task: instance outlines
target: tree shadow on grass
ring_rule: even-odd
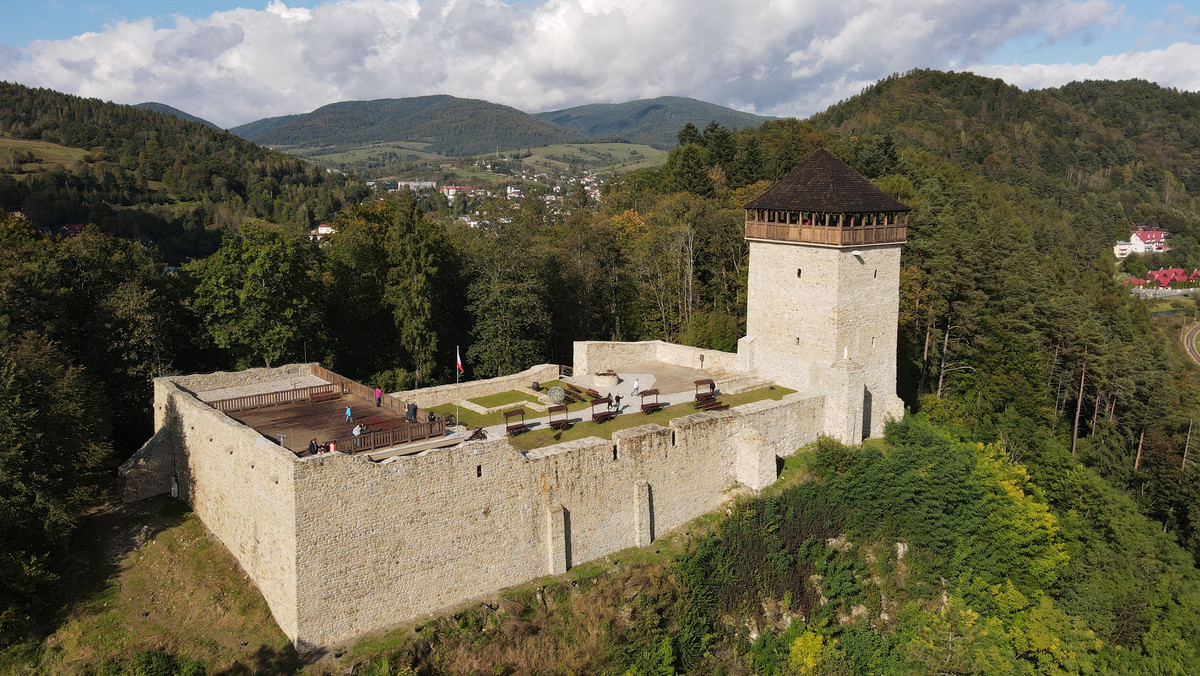
[[[164,495],[132,503],[121,503],[113,493],[109,500],[83,517],[69,547],[57,562],[56,571],[60,579],[53,594],[49,596],[41,614],[45,632],[52,632],[74,605],[100,594],[107,588],[112,577],[120,571],[121,563],[128,554],[166,530],[182,523],[190,512],[186,504]]]
[[[290,645],[280,650],[262,644],[253,655],[244,659],[240,659],[229,668],[212,673],[211,676],[248,676],[254,674],[286,674],[295,673],[305,666],[315,663],[326,656],[328,650],[320,649],[300,654]]]

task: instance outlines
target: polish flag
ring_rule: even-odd
[[[456,345],[456,363],[458,372],[463,373],[464,369],[459,349]]]

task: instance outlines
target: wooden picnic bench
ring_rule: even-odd
[[[601,398],[600,393],[594,389],[588,388],[586,391],[588,395],[594,398]]]
[[[667,403],[658,401],[659,389],[651,389],[640,392],[641,402],[641,411],[645,414],[653,413],[661,409],[666,407]],[[649,402],[646,401],[647,397],[653,397],[653,401]]]
[[[555,405],[548,407],[549,419],[549,427],[556,430],[563,430],[569,427],[570,423],[568,415],[568,405]],[[559,413],[563,414],[561,418],[554,417]]]
[[[702,379],[694,381],[695,389],[695,398],[696,402],[710,401],[715,399],[715,382],[711,379]]]
[[[593,399],[590,403],[591,407],[591,414],[593,422],[598,423],[602,423],[612,419],[617,415],[614,411],[608,409],[608,405],[612,402],[611,398],[606,396]],[[595,406],[603,404],[605,407],[597,411]]]
[[[524,418],[525,412],[523,408],[519,408],[507,411],[503,414],[506,427],[506,434],[512,436],[524,432],[526,428],[526,424]],[[512,421],[516,416],[520,416],[519,422]]]

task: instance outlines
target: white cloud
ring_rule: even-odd
[[[665,95],[684,95],[767,114],[807,115],[855,93],[883,76],[917,67],[947,68],[956,63],[981,63],[1007,40],[1032,36],[1044,43],[1088,38],[1122,20],[1122,11],[1106,0],[850,0],[835,3],[782,0],[692,2],[688,0],[553,0],[508,4],[497,0],[334,0],[309,8],[289,8],[283,0],[273,0],[262,10],[236,9],[196,20],[177,16],[169,26],[155,26],[152,21],[122,22],[68,40],[33,42],[17,53],[0,53],[0,78],[128,103],[158,100],[229,127],[266,116],[305,112],[330,102],[443,93],[490,100],[530,111]],[[1110,68],[1186,88],[1198,88],[1195,81],[1170,73],[1151,52],[1121,56],[1119,66],[1007,66],[1006,76],[1062,84],[1054,79],[1077,69],[1100,71]],[[1136,71],[1139,63],[1154,71]]]
[[[1088,80],[1107,80],[1142,79],[1188,91],[1200,91],[1200,44],[1176,43],[1166,48],[1106,56],[1090,64],[1047,64],[976,66],[962,69],[1001,79],[1024,89],[1035,89],[1059,86],[1073,81]]]

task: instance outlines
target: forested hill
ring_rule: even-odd
[[[563,142],[580,142],[588,139],[583,133],[542,120],[510,107],[479,100],[459,98],[445,95],[407,98],[343,102],[328,105],[286,121],[281,125],[263,130],[261,123],[253,123],[230,130],[260,144],[303,147],[350,146],[382,142],[405,141],[426,144],[425,150],[446,156],[464,156],[540,146]]]
[[[223,131],[157,111],[114,104],[6,82],[0,84],[0,209],[23,212],[37,229],[52,230],[68,224],[94,224],[121,237],[152,239],[173,261],[205,255],[215,249],[221,227],[235,226],[254,218],[306,229],[336,213],[348,201],[356,203],[366,194],[365,186],[280,152],[271,151]]]
[[[183,120],[197,122],[215,129],[220,129],[217,125],[201,118],[190,114],[166,104],[155,102],[146,102],[134,105],[134,107],[168,114]]]
[[[888,78],[811,119],[816,128],[850,136],[885,136],[899,147],[921,148],[997,183],[1020,186],[1056,201],[1083,199],[1096,208],[1114,208],[1122,219],[1102,223],[1077,219],[1073,226],[1090,256],[1098,255],[1118,239],[1127,239],[1126,225],[1129,220],[1159,224],[1182,237],[1174,243],[1177,262],[1192,268],[1200,265],[1196,244],[1200,231],[1196,218],[1200,179],[1200,94],[1167,89],[1141,80],[1076,82],[1061,88],[1025,92],[1002,81],[963,73],[916,71]]]
[[[659,148],[674,147],[679,129],[689,122],[701,127],[713,121],[728,128],[757,127],[772,118],[739,111],[690,98],[666,96],[653,99],[645,99],[616,104],[593,104],[536,114],[539,118],[580,131],[595,139],[618,139],[634,143],[642,143]]]

